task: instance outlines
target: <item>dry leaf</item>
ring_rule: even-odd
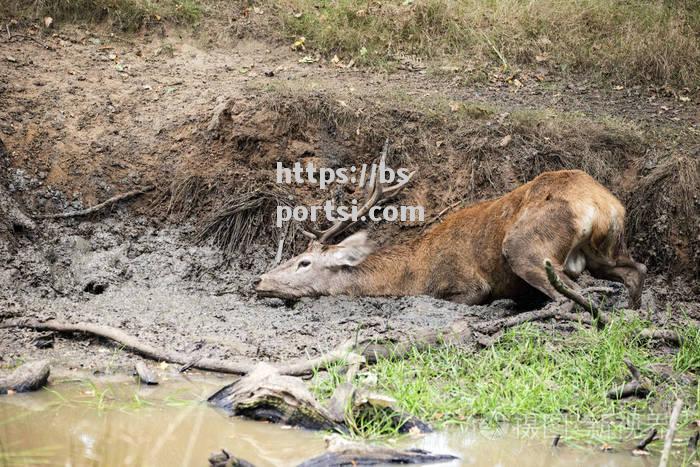
[[[47,16],[43,18],[43,22],[45,27],[48,28],[53,24],[53,18],[49,16]]]
[[[687,102],[690,101],[690,98],[687,96],[679,96],[679,100],[683,102]]]
[[[499,144],[500,147],[505,147],[509,145],[512,140],[512,135],[509,134],[509,135],[504,136],[501,140]]]
[[[340,59],[339,58],[336,53],[331,60],[331,61],[333,64],[337,64],[340,63]]]
[[[292,44],[291,49],[294,51],[304,51],[305,49],[305,37],[301,36],[303,37],[300,37]]]
[[[549,58],[548,54],[546,53],[542,54],[539,54],[535,56],[535,60],[539,63],[547,61]]]
[[[461,104],[459,103],[450,103],[450,110],[453,112],[457,112],[461,108]]]
[[[612,88],[615,90],[623,90],[625,86],[617,85]]]
[[[297,61],[300,63],[313,63],[319,61],[319,59],[318,57],[314,57],[310,55],[307,55]]]

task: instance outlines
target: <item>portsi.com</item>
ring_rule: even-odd
[[[373,206],[365,215],[361,215],[361,208],[357,204],[357,200],[352,200],[351,206],[337,206],[329,199],[323,205],[307,206],[277,206],[276,217],[277,227],[282,227],[284,222],[293,221],[303,222],[308,220],[315,222],[324,218],[331,222],[344,221],[349,220],[353,222],[369,220],[375,222],[381,221],[396,222],[424,222],[424,206]]]

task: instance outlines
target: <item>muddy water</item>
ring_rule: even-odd
[[[39,464],[81,466],[94,465],[104,466],[141,465],[153,466],[206,465],[209,454],[223,448],[257,465],[266,466],[292,466],[321,453],[325,447],[322,434],[230,418],[201,402],[220,384],[209,381],[169,382],[157,387],[138,387],[135,383],[122,381],[102,382],[95,386],[90,383],[77,381],[53,384],[50,389],[31,394],[17,394],[0,398],[0,465],[35,465]],[[602,453],[591,449],[561,448],[554,450],[543,440],[525,440],[501,433],[495,435],[457,429],[414,439],[397,440],[396,446],[418,447],[435,452],[455,454],[462,459],[445,465],[526,466],[545,466],[598,465],[626,467],[653,464],[650,459],[635,458],[626,453]]]

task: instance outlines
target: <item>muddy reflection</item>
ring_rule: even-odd
[[[51,389],[31,394],[17,394],[0,398],[0,465],[35,465],[40,464],[82,466],[146,465],[150,466],[205,465],[209,454],[224,447],[236,455],[261,466],[293,466],[324,451],[323,435],[316,433],[230,418],[201,402],[219,386],[219,382],[201,381],[185,383],[166,382],[157,387],[140,387],[130,381],[102,382],[96,386],[90,383],[74,381],[51,385]],[[517,439],[505,432],[478,433],[472,430],[456,429],[415,439],[397,440],[396,445],[421,448],[440,453],[452,453],[461,457],[461,461],[441,465],[544,466],[599,465],[624,467],[655,464],[652,459],[635,458],[625,452],[604,453],[589,449],[562,448],[552,449],[547,441]]]

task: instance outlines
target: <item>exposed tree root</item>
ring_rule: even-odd
[[[37,219],[57,219],[79,217],[90,215],[116,203],[129,199],[148,192],[154,190],[156,186],[150,185],[140,189],[134,190],[109,198],[103,202],[86,209],[64,213],[43,215],[33,216]]]

